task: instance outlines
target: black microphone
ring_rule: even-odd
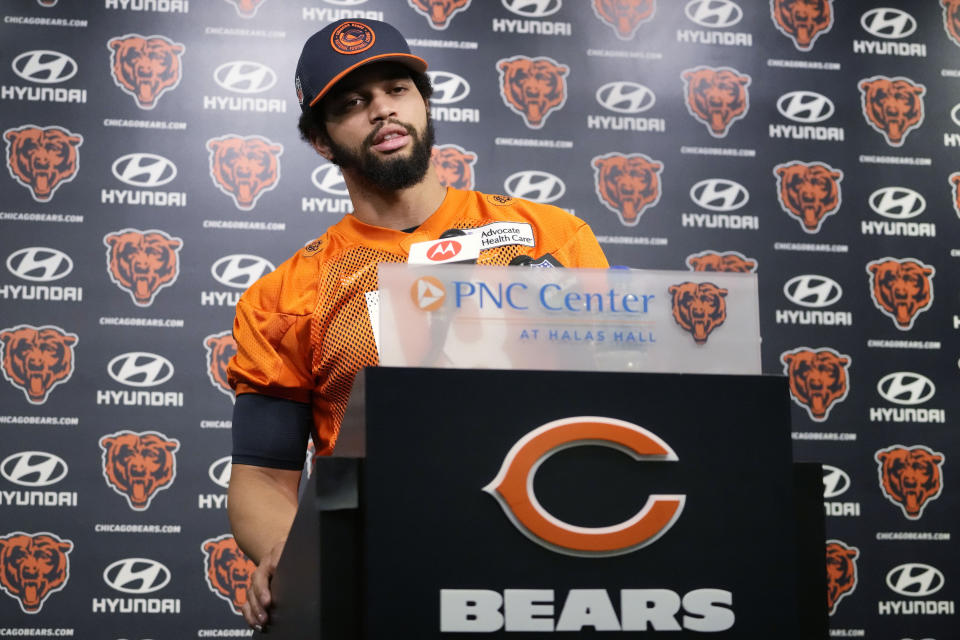
[[[453,237],[464,236],[468,234],[465,231],[461,229],[452,228],[445,231],[439,235],[439,239],[445,239]]]

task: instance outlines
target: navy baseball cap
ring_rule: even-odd
[[[353,70],[370,63],[386,61],[398,62],[422,74],[427,68],[426,60],[411,54],[408,44],[400,32],[392,26],[380,21],[361,19],[345,19],[331,23],[313,35],[306,41],[297,65],[295,83],[299,103],[303,112],[315,105],[336,83]]]

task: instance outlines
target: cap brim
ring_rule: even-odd
[[[317,94],[309,104],[310,107],[314,107],[333,86],[351,72],[365,65],[375,62],[397,62],[414,70],[420,73],[425,72],[428,67],[427,62],[423,59],[411,54],[395,53],[393,54],[380,54],[363,59],[346,68],[331,79]]]

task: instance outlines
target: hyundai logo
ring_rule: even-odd
[[[862,16],[860,21],[862,28],[875,37],[887,39],[898,39],[906,37],[914,33],[917,27],[917,21],[907,12],[893,8],[876,8],[865,12]]]
[[[214,461],[210,466],[208,470],[209,479],[217,485],[225,489],[229,487],[232,467],[232,461],[231,456],[225,456]]]
[[[635,114],[648,110],[654,106],[656,99],[655,94],[647,87],[638,83],[623,81],[606,83],[596,91],[596,100],[604,108],[617,113]]]
[[[554,175],[540,170],[528,170],[514,173],[507,178],[504,183],[504,188],[510,196],[527,199],[540,203],[548,203],[556,201],[564,195],[566,188],[564,182]]]
[[[877,390],[881,397],[894,404],[907,405],[916,405],[925,403],[935,395],[935,386],[931,380],[924,376],[913,372],[895,372],[882,377],[877,385]]]
[[[784,117],[794,121],[806,124],[811,124],[821,122],[830,118],[835,110],[832,101],[827,97],[815,92],[799,90],[786,93],[779,98],[776,104],[778,110]]]
[[[513,13],[528,18],[542,18],[553,14],[560,10],[562,6],[562,0],[501,0],[504,7]]]
[[[120,157],[113,163],[111,169],[114,176],[120,181],[134,187],[156,188],[170,182],[177,176],[177,169],[173,162],[159,155],[147,153],[132,153]]]
[[[931,595],[939,590],[944,586],[945,580],[943,574],[937,569],[929,565],[918,563],[905,563],[892,569],[886,576],[886,584],[891,590],[900,595],[911,597],[922,597]]]
[[[341,171],[336,165],[330,164],[324,164],[316,168],[311,175],[311,180],[315,187],[331,195],[342,197],[350,197]]]
[[[836,467],[829,465],[822,465],[824,490],[823,497],[827,499],[838,497],[847,491],[851,484],[849,476],[842,470]]]
[[[727,212],[742,208],[749,200],[749,193],[746,188],[734,181],[725,179],[706,179],[698,182],[691,187],[689,194],[691,200],[699,206],[712,211]]]
[[[431,103],[438,104],[450,104],[458,102],[466,98],[470,91],[470,85],[464,78],[451,72],[443,71],[426,72],[430,78],[434,91],[431,97]]]
[[[211,274],[218,282],[226,286],[241,289],[246,289],[265,274],[274,270],[275,266],[268,261],[258,256],[246,254],[235,254],[221,257],[211,266]]]
[[[125,593],[142,595],[160,590],[168,584],[171,578],[170,571],[162,564],[154,560],[143,558],[128,558],[111,563],[103,572],[103,579],[113,589]]]
[[[9,271],[14,275],[25,280],[39,282],[50,282],[63,278],[73,271],[73,261],[68,255],[56,249],[45,247],[27,247],[11,253],[7,258],[6,265]]]
[[[72,58],[62,53],[50,50],[35,50],[22,53],[13,60],[11,66],[15,74],[28,81],[40,84],[51,84],[63,82],[75,76],[78,70],[78,65]]]
[[[737,4],[729,0],[693,0],[686,5],[684,12],[688,19],[701,26],[709,28],[725,28],[733,26],[740,22],[743,16],[743,12]]]
[[[217,84],[224,89],[235,93],[246,94],[262,93],[273,87],[277,81],[277,76],[271,68],[258,62],[246,61],[231,61],[217,67],[214,71],[213,77]]]
[[[28,487],[42,487],[52,485],[60,481],[67,475],[68,467],[63,459],[50,453],[38,451],[24,451],[8,455],[0,464],[0,474],[9,481],[15,484]]]
[[[830,278],[818,275],[799,275],[787,281],[783,288],[783,293],[788,300],[796,305],[811,308],[822,308],[830,306],[837,302],[842,296],[842,289],[838,283]]]
[[[110,360],[107,366],[107,372],[112,379],[123,385],[135,387],[151,387],[160,385],[168,381],[174,375],[174,368],[171,362],[162,356],[147,352],[129,352],[117,356]]]
[[[950,115],[953,122],[958,126],[960,126],[960,102],[951,109]]]
[[[911,189],[903,187],[884,187],[873,192],[868,198],[868,202],[872,210],[882,216],[897,220],[904,220],[918,216],[925,210],[926,204],[924,197],[919,193]]]

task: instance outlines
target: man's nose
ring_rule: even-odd
[[[371,99],[368,109],[371,122],[379,122],[396,116],[396,112],[392,103],[386,93],[381,92],[377,92]]]

